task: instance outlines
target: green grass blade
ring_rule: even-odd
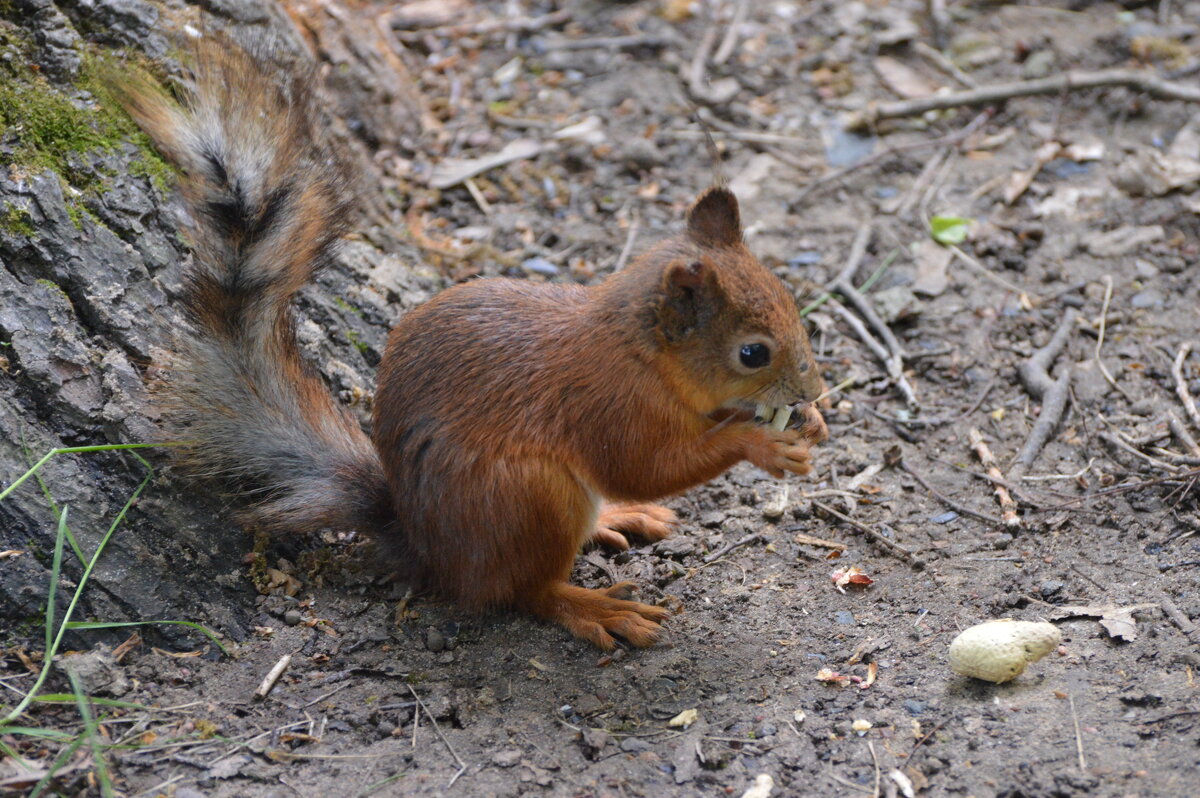
[[[67,628],[72,629],[101,629],[148,625],[180,625],[192,628],[207,636],[226,656],[232,656],[214,632],[203,625],[194,622],[179,620],[151,620],[149,621],[102,622],[81,621],[68,623]]]
[[[10,734],[49,739],[67,740],[74,739],[74,735],[51,729],[41,729],[25,727],[9,726],[4,728],[5,734]]]
[[[140,710],[153,710],[157,708],[146,705],[105,698],[94,697],[90,699],[92,704],[109,707]],[[67,693],[36,695],[32,701],[43,703],[75,703],[75,695]],[[5,726],[3,728],[6,733],[13,727]]]
[[[95,772],[104,798],[111,798],[115,795],[107,763],[104,757],[103,743],[100,737],[98,726],[87,698],[83,693],[77,675],[71,670],[67,668],[67,674],[76,697],[76,702],[85,725],[87,741],[91,747]]]
[[[74,738],[73,742],[62,750],[48,769],[46,775],[38,782],[30,793],[28,798],[39,798],[54,779],[56,773],[75,753],[84,741],[84,736],[80,735]]]
[[[23,483],[34,475],[48,462],[56,455],[105,451],[117,451],[168,447],[186,445],[180,441],[171,443],[153,444],[119,444],[72,447],[65,447],[52,449],[9,486],[0,492],[0,502],[4,499]],[[139,456],[138,459],[149,468],[148,463]]]
[[[52,561],[52,568],[47,600],[45,619],[45,650],[49,651],[53,639],[56,593],[61,571],[63,550],[69,507],[65,506],[58,515],[58,524]]]
[[[122,508],[99,543],[94,553],[88,562],[78,582],[59,629],[51,645],[44,654],[42,668],[35,683],[26,696],[6,715],[0,719],[0,729],[16,720],[30,704],[47,677],[67,627],[95,566],[112,536],[154,475],[152,468]],[[94,451],[105,447],[76,447],[90,451]],[[145,445],[124,445],[125,448],[145,448]]]

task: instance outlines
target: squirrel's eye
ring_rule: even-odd
[[[739,356],[740,362],[744,367],[755,369],[767,366],[770,362],[771,357],[770,350],[765,344],[759,343],[744,344],[740,349]]]

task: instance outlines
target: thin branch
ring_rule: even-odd
[[[1191,395],[1183,375],[1183,365],[1193,345],[1189,342],[1182,345],[1174,361],[1172,370],[1177,394],[1193,424],[1200,428],[1200,414]]]
[[[872,127],[879,120],[924,114],[929,111],[966,106],[992,105],[1012,98],[1061,93],[1097,88],[1124,87],[1147,93],[1157,99],[1200,102],[1200,87],[1169,82],[1152,73],[1122,68],[1096,71],[1073,70],[1049,77],[981,87],[977,89],[926,96],[908,100],[873,104],[863,111],[850,115],[844,123],[845,129],[854,130]]]
[[[920,558],[871,527],[859,522],[823,503],[816,501],[812,501],[813,506],[856,529],[868,537],[871,541],[915,567],[921,569],[925,567],[925,562]]]

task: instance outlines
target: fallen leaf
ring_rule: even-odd
[[[939,243],[945,245],[957,245],[966,240],[968,229],[971,219],[954,216],[940,216],[930,218],[930,233],[932,238]]]
[[[851,681],[851,677],[834,671],[828,668],[821,668],[813,679],[842,687],[848,686]]]
[[[936,87],[932,84],[920,73],[911,67],[889,56],[880,56],[874,61],[874,66],[884,84],[893,92],[902,98],[909,99],[931,95],[936,91]]]
[[[871,585],[874,581],[868,576],[857,566],[849,566],[848,568],[836,570],[831,573],[831,578],[835,586],[840,592],[845,593],[844,588],[849,585],[853,586],[864,587]]]
[[[698,710],[693,708],[682,711],[668,722],[668,726],[678,728],[686,728],[692,725],[698,718]]]
[[[1110,637],[1128,642],[1135,640],[1137,636],[1136,622],[1132,613],[1158,607],[1154,602],[1120,607],[1112,605],[1072,606],[1060,607],[1052,613],[1051,618],[1057,620],[1074,617],[1096,617]]]

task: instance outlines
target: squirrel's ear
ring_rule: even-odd
[[[694,241],[703,245],[716,246],[729,246],[741,243],[742,233],[738,203],[734,193],[723,187],[713,187],[702,194],[689,211],[687,217],[687,229],[689,237]]]
[[[679,341],[702,324],[704,320],[712,315],[711,308],[718,299],[719,290],[716,277],[711,268],[701,261],[695,261],[688,263],[676,263],[669,266],[663,276],[662,300],[658,310],[659,330],[668,341]]]

